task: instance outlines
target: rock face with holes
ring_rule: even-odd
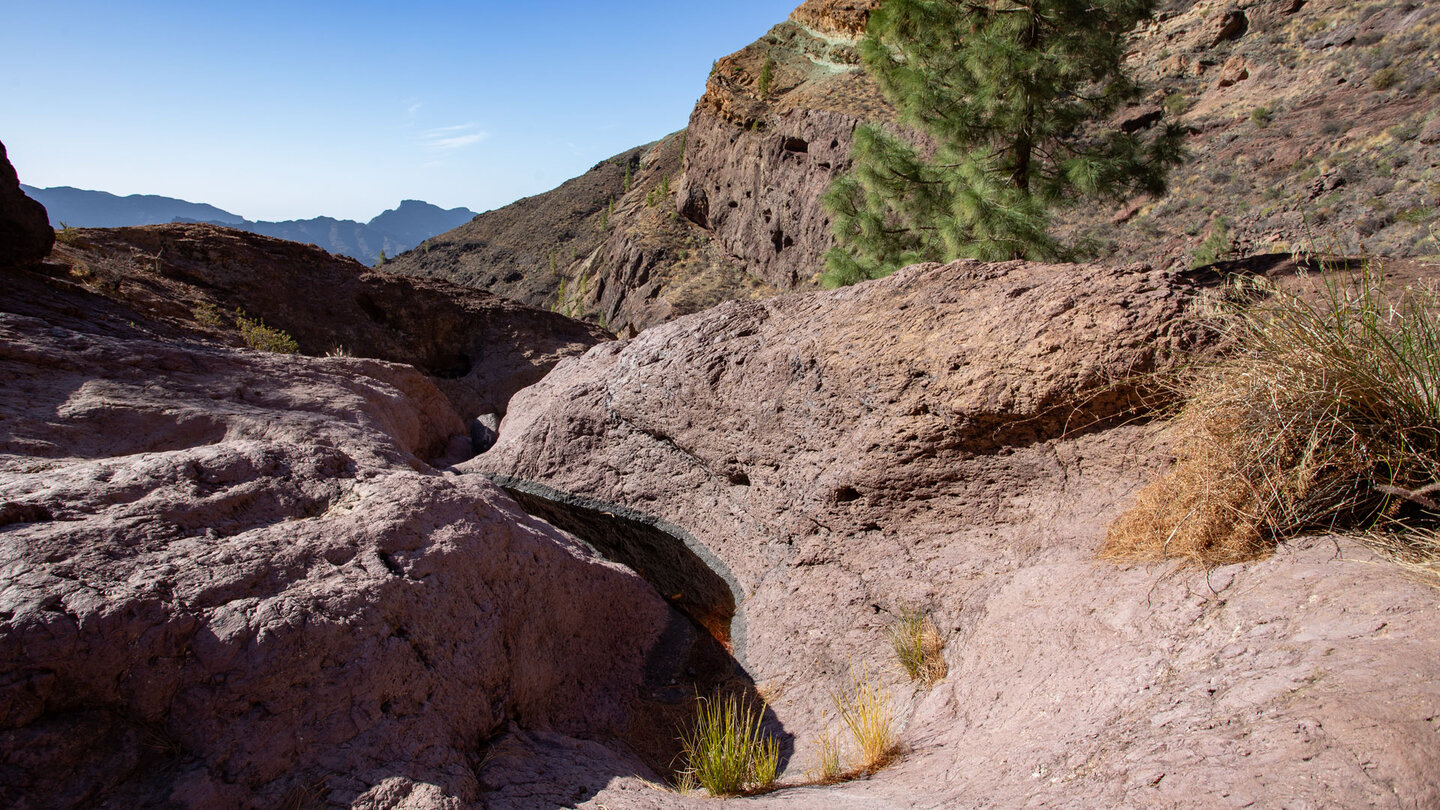
[[[144,315],[58,284],[48,288],[55,318],[0,312],[0,705],[0,805],[13,808],[144,807],[228,808],[275,807],[452,808],[475,806],[484,787],[475,775],[489,737],[513,727],[605,739],[634,735],[647,680],[671,681],[653,654],[676,616],[643,579],[527,515],[485,478],[441,473],[440,466],[469,452],[465,425],[443,392],[415,368],[373,360],[272,355],[155,335]],[[617,754],[626,774],[647,772],[632,754]]]
[[[603,329],[450,282],[404,277],[370,270],[352,259],[334,256],[312,246],[214,226],[177,224],[115,229],[80,229],[74,242],[57,248],[55,262],[70,265],[72,275],[89,289],[161,320],[241,345],[234,318],[237,310],[293,337],[305,354],[339,353],[412,364],[429,375],[466,419],[503,410],[512,393],[540,379],[560,358],[581,352],[611,335]]]
[[[899,764],[858,784],[784,791],[753,801],[765,807],[1106,806],[1269,806],[1288,802],[1395,807],[1440,802],[1440,750],[1432,720],[1440,711],[1440,644],[1430,630],[1440,595],[1374,560],[1353,542],[1331,539],[1288,547],[1268,561],[1209,572],[1122,567],[1094,561],[1105,527],[1157,465],[1157,428],[1128,418],[1144,394],[1138,381],[1197,339],[1183,324],[1191,282],[1144,267],[953,264],[912,267],[888,279],[834,292],[729,304],[648,330],[631,342],[601,345],[515,397],[495,448],[464,466],[549,498],[551,511],[581,500],[644,515],[688,533],[731,576],[746,638],[738,657],[794,742],[786,777],[798,781],[814,762],[833,692],[844,689],[853,668],[868,671],[893,697],[907,754]],[[907,681],[896,665],[886,634],[902,609],[928,609],[946,636],[947,679],[930,688]],[[595,797],[609,807],[687,807],[688,799],[651,796],[619,781]],[[543,741],[532,741],[527,756],[560,761]],[[521,766],[519,759],[494,765],[497,779]],[[584,536],[583,514],[570,528]]]
[[[681,215],[705,229],[723,250],[742,259],[747,272],[779,290],[806,285],[822,265],[821,256],[832,245],[828,216],[818,199],[834,177],[849,168],[853,129],[865,120],[889,120],[892,111],[860,68],[856,46],[874,2],[839,2],[810,0],[755,43],[718,61],[689,121],[683,178],[676,199]]]
[[[9,161],[3,143],[0,143],[0,269],[36,263],[46,256],[56,236],[49,224],[46,212],[42,205],[24,194],[20,187],[17,173]]]

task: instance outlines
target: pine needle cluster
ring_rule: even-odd
[[[1154,0],[887,0],[871,15],[861,52],[865,67],[897,110],[908,135],[874,124],[856,130],[852,171],[836,179],[823,200],[832,217],[838,246],[827,255],[826,286],[838,286],[885,275],[909,263],[970,258],[989,260],[1062,258],[1065,252],[1049,232],[1049,211],[1084,200],[1121,200],[1138,192],[1162,193],[1168,169],[1182,159],[1181,129],[1168,123],[1132,133],[1100,125],[1141,93],[1122,68],[1129,32],[1152,13]]]

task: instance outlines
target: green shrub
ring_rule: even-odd
[[[215,304],[208,302],[202,302],[192,309],[192,314],[197,324],[210,330],[220,330],[225,328],[226,324],[221,312]]]
[[[235,316],[235,324],[245,345],[252,349],[283,354],[293,354],[299,351],[298,343],[284,331],[267,326],[261,319],[251,319],[238,309]]]
[[[1400,83],[1402,76],[1401,72],[1393,67],[1386,67],[1373,74],[1370,81],[1370,85],[1374,90],[1381,91],[1389,89]]]
[[[1223,217],[1217,217],[1213,222],[1209,232],[1192,255],[1192,268],[1204,267],[1232,257],[1235,253],[1235,246],[1229,230],[1228,221]]]
[[[1258,106],[1252,110],[1250,117],[1252,123],[1261,128],[1268,127],[1272,118],[1272,112],[1270,108],[1265,106]]]
[[[669,175],[663,176],[659,185],[648,192],[646,198],[646,203],[647,207],[654,208],[662,202],[666,200],[671,194],[671,184]]]
[[[1188,95],[1180,91],[1175,91],[1166,96],[1163,103],[1163,108],[1168,115],[1173,118],[1177,118],[1185,113],[1191,105]]]
[[[759,96],[762,98],[768,96],[773,82],[775,63],[773,58],[767,57],[763,65],[757,81],[757,88]]]
[[[714,796],[737,795],[767,788],[773,784],[778,773],[779,743],[775,738],[764,733],[761,726],[763,711],[734,695],[723,698],[700,699],[695,727],[681,742],[687,765],[681,780],[688,776]]]

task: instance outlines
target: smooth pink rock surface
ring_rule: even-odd
[[[742,660],[796,745],[784,778],[802,782],[853,667],[866,669],[894,697],[906,754],[897,764],[860,782],[824,788],[792,788],[742,802],[764,807],[1414,807],[1440,803],[1440,642],[1432,632],[1440,594],[1344,538],[1286,544],[1272,559],[1208,572],[1119,566],[1093,558],[1106,526],[1164,459],[1164,430],[1125,416],[1143,393],[1144,372],[1172,361],[1194,338],[1182,316],[1192,291],[1182,280],[1144,268],[961,263],[912,267],[890,278],[839,291],[729,304],[648,330],[630,342],[598,346],[515,397],[495,448],[464,466],[649,513],[686,529],[729,567],[739,585],[747,639]],[[947,638],[948,677],[929,689],[907,682],[889,650],[887,631],[906,605],[928,608]],[[620,779],[585,807],[678,807],[704,803]]]

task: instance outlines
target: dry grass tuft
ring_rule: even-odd
[[[834,699],[841,723],[850,733],[858,758],[850,771],[839,778],[852,778],[857,775],[875,771],[893,762],[899,754],[899,742],[895,727],[894,711],[889,697],[864,669],[858,672],[852,668],[850,688],[843,694],[835,695]]]
[[[932,617],[918,607],[902,607],[896,622],[889,630],[890,639],[898,661],[911,680],[922,681],[928,685],[935,685],[948,674],[948,668],[943,656],[944,640]]]
[[[844,774],[841,745],[839,737],[835,730],[827,728],[821,734],[818,740],[819,749],[816,755],[816,762],[807,772],[807,778],[814,784],[832,784],[844,780]]]
[[[1435,519],[1424,503],[1440,476],[1440,328],[1433,291],[1411,289],[1389,296],[1371,267],[1356,278],[1322,283],[1315,299],[1278,291],[1265,281],[1238,281],[1229,300],[1217,307],[1214,320],[1233,350],[1175,383],[1187,401],[1177,420],[1177,461],[1172,470],[1142,491],[1135,506],[1113,523],[1099,553],[1113,559],[1148,560],[1175,558],[1206,567],[1262,556],[1281,538],[1306,531],[1366,528],[1383,518],[1390,529],[1406,518]],[[1434,545],[1411,533],[1392,535],[1392,541],[1422,559],[1436,559]]]

